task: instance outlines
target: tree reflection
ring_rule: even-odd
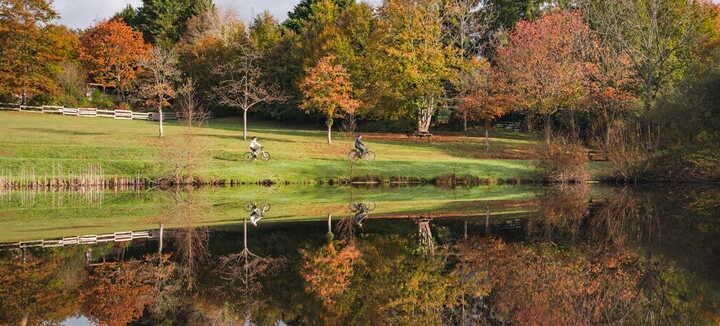
[[[285,265],[286,259],[282,257],[278,258],[274,258],[262,257],[252,252],[248,245],[248,234],[247,219],[243,217],[243,248],[241,252],[219,257],[216,272],[225,282],[220,285],[219,290],[228,294],[230,294],[230,298],[235,302],[234,307],[239,307],[234,311],[240,314],[245,322],[252,322],[254,314],[258,312],[264,301],[262,293],[264,289],[261,280],[263,277],[274,274]]]
[[[77,310],[76,298],[77,290],[75,286],[65,286],[62,275],[63,263],[61,257],[54,256],[46,257],[37,257],[28,252],[23,252],[18,255],[0,260],[0,324],[29,325],[39,325],[45,322],[60,322]]]
[[[170,276],[174,267],[172,264],[162,263],[167,261],[169,255],[152,254],[144,257],[140,260],[134,259],[126,261],[102,263],[89,267],[89,275],[80,293],[81,310],[85,316],[98,325],[116,326],[125,325],[142,316],[146,306],[155,302],[155,295],[156,283],[160,282]]]

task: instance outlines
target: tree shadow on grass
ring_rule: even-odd
[[[15,130],[28,131],[37,132],[41,132],[54,134],[69,135],[79,136],[84,135],[109,135],[106,133],[81,131],[69,130],[48,129],[46,128],[12,128]]]
[[[206,137],[210,137],[224,139],[236,140],[240,142],[249,142],[249,139],[253,136],[249,136],[247,140],[243,140],[243,139],[242,135],[235,136],[227,135],[202,134],[197,134],[197,136]],[[277,142],[286,143],[296,143],[296,141],[289,140],[285,139],[274,138],[268,137],[259,137],[257,138],[261,141]]]

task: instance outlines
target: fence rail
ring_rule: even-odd
[[[154,112],[145,113],[141,112],[135,112],[128,110],[117,110],[90,108],[68,108],[60,106],[30,106],[6,103],[0,103],[0,111],[13,111],[46,114],[61,114],[65,116],[91,117],[112,118],[118,120],[146,120],[159,121],[159,112]],[[163,112],[163,120],[178,120],[181,116],[173,112]]]
[[[61,239],[47,240],[38,240],[7,243],[0,243],[0,250],[6,250],[20,248],[26,248],[41,247],[46,248],[61,247],[71,245],[75,245],[94,244],[108,242],[124,242],[139,239],[149,239],[156,238],[160,235],[158,231],[128,231],[124,232],[116,232],[108,234],[94,235],[88,235],[65,237]]]

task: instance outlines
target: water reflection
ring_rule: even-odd
[[[257,226],[257,223],[264,217],[265,213],[269,211],[272,206],[268,203],[263,203],[251,202],[246,205],[246,210],[250,213],[249,217],[251,223],[255,226]]]
[[[128,241],[46,248],[5,247],[0,253],[0,324],[43,325],[81,316],[98,325],[230,325],[248,323],[259,325],[433,325],[703,325],[718,321],[720,305],[717,269],[720,255],[719,191],[710,189],[658,193],[625,188],[591,189],[588,185],[540,188],[532,199],[483,201],[437,202],[432,208],[392,210],[394,203],[366,200],[315,205],[320,213],[310,212],[307,203],[297,203],[307,214],[320,215],[324,218],[282,223],[269,217],[260,228],[252,228],[272,207],[256,200],[218,202],[193,192],[168,193],[160,210],[146,221],[157,226],[150,237]],[[216,206],[239,208],[227,216],[234,224],[211,227],[203,224]],[[286,204],[273,202],[273,216],[292,213]]]

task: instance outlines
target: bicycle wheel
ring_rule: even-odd
[[[243,157],[245,161],[250,161],[254,160],[254,158],[252,152],[246,152]]]
[[[354,213],[358,211],[358,208],[357,203],[349,203],[348,205],[348,209],[349,211]]]
[[[368,211],[373,211],[376,207],[376,206],[375,202],[367,201],[363,202],[363,203]]]
[[[265,161],[269,161],[271,158],[270,154],[267,152],[263,152],[262,155],[262,160]]]
[[[364,160],[369,161],[374,161],[375,159],[375,152],[371,151],[367,151],[369,152],[366,152],[363,158]]]
[[[263,214],[270,210],[271,208],[271,204],[269,203],[263,203],[262,206],[262,212]]]
[[[352,161],[355,161],[359,159],[359,154],[357,150],[353,149],[348,154],[348,159]]]
[[[245,207],[246,211],[250,212],[256,207],[255,204],[256,203],[249,203],[245,205]]]

